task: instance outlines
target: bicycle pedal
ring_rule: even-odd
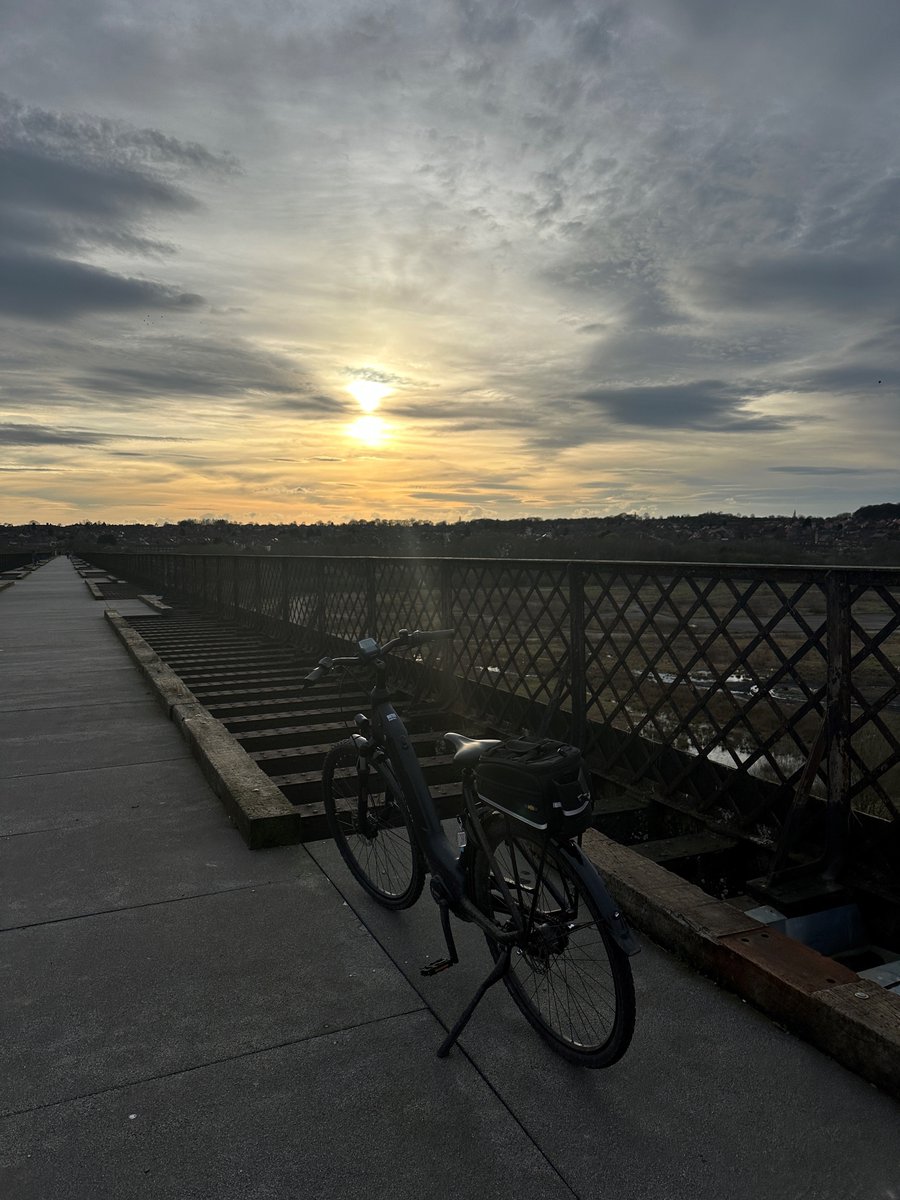
[[[454,965],[453,959],[445,958],[433,962],[422,968],[420,972],[422,976],[431,976],[448,969]]]

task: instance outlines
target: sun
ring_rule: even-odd
[[[347,385],[347,390],[354,398],[364,412],[369,413],[376,411],[383,399],[392,392],[392,388],[384,383],[364,378],[359,378]]]
[[[386,440],[388,436],[388,424],[379,417],[369,415],[360,417],[347,428],[348,435],[372,448],[381,446]]]

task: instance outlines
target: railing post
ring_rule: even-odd
[[[231,556],[232,576],[232,590],[233,612],[233,619],[237,620],[239,609],[239,601],[240,597],[239,590],[238,567],[238,558],[235,554]]]
[[[366,613],[366,636],[376,638],[377,620],[375,564],[373,558],[366,558],[365,563]]]
[[[453,628],[452,568],[452,560],[442,559],[440,566],[440,578],[439,582],[440,594],[440,621],[443,628]]]
[[[584,750],[587,732],[586,717],[586,663],[584,605],[584,570],[582,564],[573,562],[568,565],[569,613],[569,668],[571,691],[571,742]]]
[[[286,640],[289,636],[290,626],[290,593],[289,589],[290,575],[289,566],[291,561],[285,557],[280,559],[281,567],[280,612],[280,619],[283,625],[283,633]]]
[[[849,821],[850,675],[850,592],[846,574],[832,570],[826,579],[827,676],[826,689],[826,737],[828,773],[828,789],[826,807],[826,820],[825,877],[833,880],[840,871],[846,851],[846,841]]]
[[[460,658],[455,641],[446,643],[446,651],[442,651],[443,698],[442,702],[449,708],[458,702],[460,685],[456,673]],[[440,563],[439,582],[440,627],[447,629],[455,628],[452,590],[453,578],[453,560],[444,558]]]
[[[252,604],[257,626],[261,625],[262,615],[261,563],[259,556],[254,555],[252,560],[253,562],[253,597]]]
[[[316,559],[314,575],[316,601],[314,625],[320,649],[324,649],[325,627],[326,622],[325,565],[323,559]]]
[[[222,588],[222,556],[217,554],[215,558],[215,610],[220,619],[224,618]]]

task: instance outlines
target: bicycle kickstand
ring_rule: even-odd
[[[438,900],[442,928],[448,953],[448,958],[436,960],[420,970],[423,976],[431,976],[449,968],[458,963],[458,956],[450,922],[450,914],[448,901],[444,897]]]
[[[474,1012],[477,1006],[490,988],[507,974],[510,967],[511,947],[507,946],[501,954],[490,973],[479,987],[474,996],[456,1022],[450,1032],[440,1046],[437,1052],[439,1058],[447,1057],[450,1050],[461,1034]]]

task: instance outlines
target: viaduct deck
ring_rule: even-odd
[[[744,1198],[772,1195],[849,1200],[900,1196],[900,1105],[648,942],[635,964],[639,1026],[629,1055],[609,1072],[581,1073],[547,1052],[503,993],[490,994],[449,1061],[433,1056],[444,1030],[483,976],[488,955],[477,937],[460,937],[463,963],[451,973],[422,980],[417,968],[441,941],[436,914],[426,902],[398,918],[369,905],[324,842],[251,852],[235,833],[177,731],[166,719],[70,562],[59,557],[0,594],[0,1021],[0,1194],[19,1200],[65,1198],[345,1196],[442,1196]],[[133,600],[108,601],[126,614]]]

